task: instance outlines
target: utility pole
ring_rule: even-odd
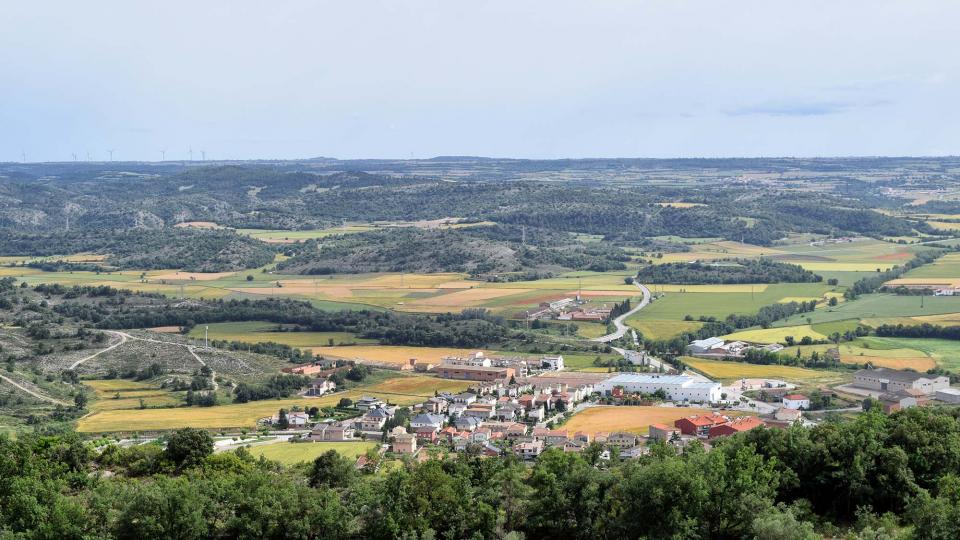
[[[204,349],[208,348],[208,332],[209,326],[205,326],[204,339]]]

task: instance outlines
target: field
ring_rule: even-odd
[[[95,398],[89,407],[92,412],[111,410],[120,410],[139,409],[142,405],[146,407],[174,406],[182,404],[182,400],[175,394],[148,383],[117,379],[111,380],[93,380],[83,381],[84,385],[93,389]]]
[[[753,314],[763,306],[780,302],[783,298],[796,297],[822,297],[831,289],[827,285],[814,283],[806,284],[788,284],[758,285],[754,292],[668,292],[664,296],[653,301],[650,305],[635,316],[634,320],[654,320],[681,321],[686,314],[696,318],[702,315],[723,318],[731,314]]]
[[[373,230],[374,227],[367,225],[345,225],[345,226],[327,229],[315,230],[300,230],[296,231],[286,230],[244,229],[237,229],[237,233],[249,236],[268,243],[291,243],[310,239],[323,238],[334,235],[355,233]]]
[[[673,425],[674,421],[688,416],[711,413],[713,410],[690,407],[625,406],[599,406],[585,409],[571,417],[569,421],[558,428],[572,433],[579,431],[590,433],[623,431],[640,434],[646,434],[650,424],[659,423]],[[743,413],[733,413],[729,416],[737,416]]]
[[[627,318],[626,322],[630,327],[634,328],[644,337],[650,339],[669,339],[686,332],[695,332],[704,324],[697,321],[688,321],[644,320],[633,317]]]
[[[742,330],[722,337],[729,341],[739,340],[754,343],[784,343],[787,336],[792,336],[798,343],[803,337],[808,336],[815,340],[825,340],[828,336],[821,333],[809,325],[794,326],[775,328]]]
[[[934,361],[937,366],[950,370],[960,369],[960,342],[951,340],[935,339],[894,338],[872,337],[867,337],[857,340],[870,348],[870,352],[875,350],[875,354],[881,354],[889,350],[908,350],[919,351]]]
[[[248,343],[273,342],[301,348],[328,346],[330,340],[337,345],[359,343],[373,343],[377,340],[359,338],[349,332],[305,332],[277,331],[278,325],[270,322],[252,321],[244,322],[216,323],[205,325],[209,327],[208,336],[210,340],[217,340],[238,341]],[[204,336],[204,326],[195,326],[188,335],[192,338],[202,340]]]
[[[810,369],[790,366],[749,364],[741,362],[710,360],[688,357],[682,357],[683,361],[692,368],[712,378],[727,381],[749,378],[764,378],[784,380],[794,382],[824,382],[839,381],[844,376],[837,372]]]
[[[469,349],[446,348],[430,347],[357,345],[357,346],[313,347],[312,351],[316,356],[320,356],[378,363],[393,364],[401,364],[406,363],[412,358],[416,358],[418,361],[437,364],[443,357],[454,356],[465,356],[477,351]]]
[[[937,259],[934,263],[921,266],[910,271],[904,275],[904,279],[932,279],[937,280],[946,279],[956,281],[960,281],[960,253],[949,253]]]
[[[225,428],[254,428],[258,419],[273,415],[281,408],[290,409],[296,405],[302,408],[331,406],[337,404],[341,398],[356,399],[364,395],[382,396],[388,402],[403,406],[415,404],[437,391],[462,389],[469,385],[463,381],[453,381],[429,377],[414,377],[400,376],[389,380],[317,398],[294,397],[283,399],[258,401],[241,404],[228,404],[211,407],[183,407],[163,409],[125,410],[106,410],[93,413],[79,420],[77,430],[81,432],[121,432],[166,430],[190,427],[214,429]]]
[[[369,450],[378,446],[376,442],[328,442],[294,443],[283,442],[279,443],[252,446],[248,449],[254,457],[262,456],[268,460],[277,461],[285,465],[293,465],[304,462],[310,462],[329,450],[335,450],[343,456],[354,459],[364,454]]]

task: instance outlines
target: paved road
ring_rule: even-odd
[[[13,380],[3,375],[0,375],[0,379],[6,382],[28,394],[33,396],[41,400],[65,406],[72,406],[72,404],[64,402],[48,396],[33,391],[19,384]]]
[[[608,343],[617,340],[625,335],[629,328],[624,322],[625,319],[638,312],[649,304],[651,298],[651,294],[648,288],[636,281],[634,283],[640,290],[643,296],[642,300],[632,309],[628,312],[616,318],[612,321],[616,328],[616,331],[610,334],[593,339],[593,341],[604,343]]]

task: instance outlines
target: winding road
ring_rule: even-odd
[[[612,321],[617,330],[613,333],[593,339],[595,341],[603,343],[607,343],[619,339],[625,335],[629,328],[623,321],[627,318],[638,312],[649,304],[651,297],[651,293],[647,287],[635,281],[634,283],[640,290],[643,296],[642,300],[631,310],[619,316]]]

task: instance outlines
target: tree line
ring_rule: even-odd
[[[795,264],[783,263],[762,258],[754,260],[737,258],[735,259],[722,259],[713,261],[684,263],[678,262],[644,266],[638,271],[636,279],[645,283],[670,284],[739,284],[762,283],[807,283],[822,282],[822,277]]]

